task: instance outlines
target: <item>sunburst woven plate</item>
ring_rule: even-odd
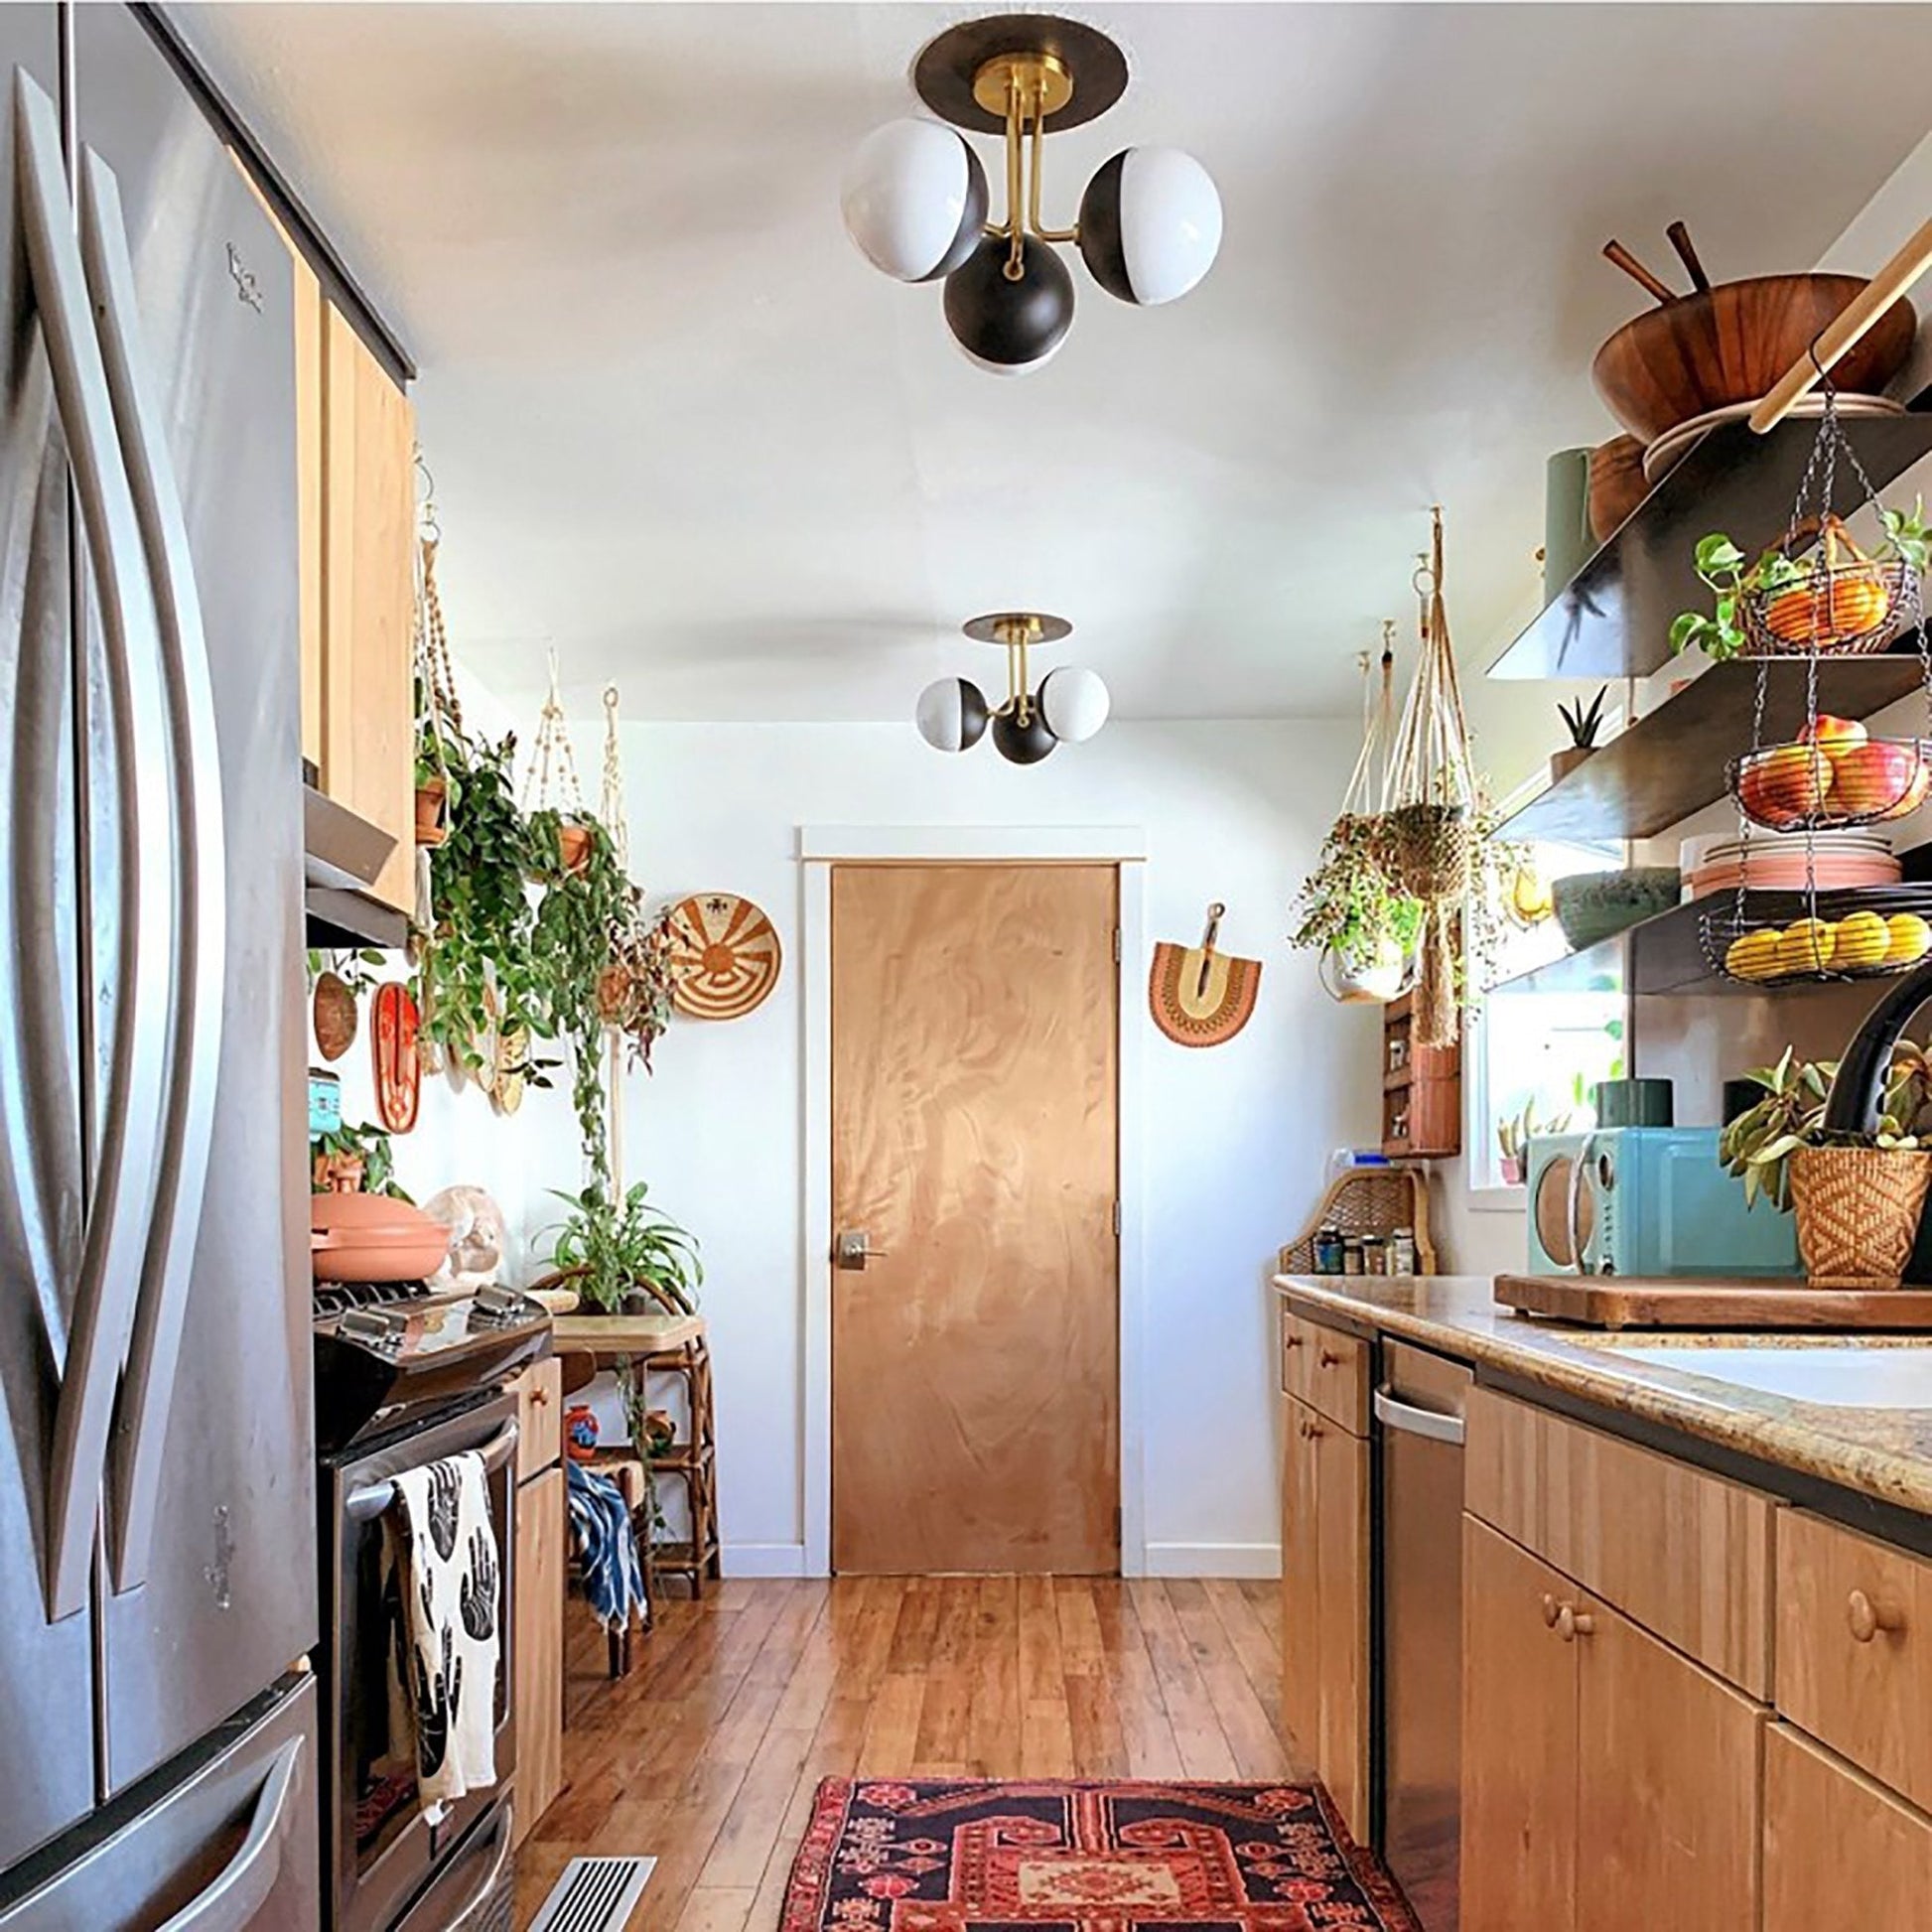
[[[760,1005],[777,983],[781,962],[780,941],[768,917],[754,902],[734,895],[713,893],[692,896],[675,906],[668,923],[672,938],[673,1000],[677,1010],[693,1018],[720,1022],[744,1017]]]

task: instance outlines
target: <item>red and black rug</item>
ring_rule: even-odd
[[[821,1784],[787,1889],[781,1932],[1127,1932],[1151,1926],[1173,1932],[1421,1932],[1417,1922],[1377,1860],[1353,1843],[1320,1787],[1305,1784],[830,1780]]]

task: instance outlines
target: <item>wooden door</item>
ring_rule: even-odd
[[[1553,1618],[1559,1604],[1580,1598],[1575,1585],[1472,1517],[1464,1516],[1463,1665],[1460,1923],[1476,1932],[1565,1932],[1576,1923],[1577,1833],[1579,1802],[1577,1643],[1562,1642]],[[1604,1780],[1618,1774],[1600,1759],[1596,1774]],[[1692,1923],[1665,1915],[1657,1925]]]
[[[1370,1485],[1369,1444],[1318,1418],[1313,1425],[1316,1606],[1319,1695],[1317,1762],[1321,1776],[1354,1837],[1368,1843]]]
[[[1756,1704],[1612,1610],[1593,1603],[1574,1642],[1579,1674],[1578,1746],[1583,1788],[1578,1813],[1578,1932],[1629,1932],[1632,1927],[1679,1925],[1705,1932],[1750,1932],[1758,1926],[1761,1750],[1765,1711]],[[1855,1924],[1840,1915],[1822,1923]]]
[[[1007,1572],[1112,1574],[1119,1566],[1117,1197],[1117,876],[1112,866],[837,866],[832,877],[832,1126],[834,1229],[866,1232],[876,1256],[862,1270],[833,1267],[833,1567],[841,1573]]]
[[[340,312],[325,304],[324,345],[322,587],[322,765],[326,792],[398,839],[373,891],[384,902],[407,909],[414,899],[414,747],[413,640],[415,510],[413,414],[409,402]]]
[[[1843,1926],[1863,1932],[1922,1932],[1932,1891],[1932,1821],[1790,1726],[1772,1725],[1766,1732],[1763,1932],[1818,1932],[1822,1927]]]
[[[1306,1403],[1290,1396],[1285,1402],[1282,1501],[1282,1720],[1302,1762],[1318,1769],[1320,1746],[1321,1628],[1317,1590],[1319,1556],[1316,1442],[1311,1435],[1318,1420]]]

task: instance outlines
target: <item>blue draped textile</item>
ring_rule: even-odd
[[[618,1483],[573,1460],[567,1460],[569,1516],[582,1566],[584,1591],[596,1617],[608,1630],[627,1630],[634,1614],[641,1618],[644,1611],[644,1590],[635,1531]]]

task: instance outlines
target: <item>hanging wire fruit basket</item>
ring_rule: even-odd
[[[1727,767],[1729,789],[1744,815],[1757,825],[1773,832],[1840,830],[1893,821],[1914,811],[1932,791],[1932,740],[1917,738],[1870,738],[1861,726],[1821,718],[1817,737],[1772,745],[1734,759]]]
[[[1826,654],[1865,654],[1884,648],[1904,623],[1915,619],[1921,578],[1903,554],[1874,558],[1861,548],[1842,519],[1832,513],[1823,517],[1816,554],[1794,557],[1791,535],[1782,548],[1766,554],[1739,595],[1737,613],[1749,656],[1775,656],[1814,651]]]
[[[1793,985],[1883,978],[1900,973],[1932,954],[1932,887],[1904,886],[1834,893],[1740,893],[1726,910],[1706,913],[1699,923],[1702,946],[1712,969],[1723,977],[1763,991]]]

